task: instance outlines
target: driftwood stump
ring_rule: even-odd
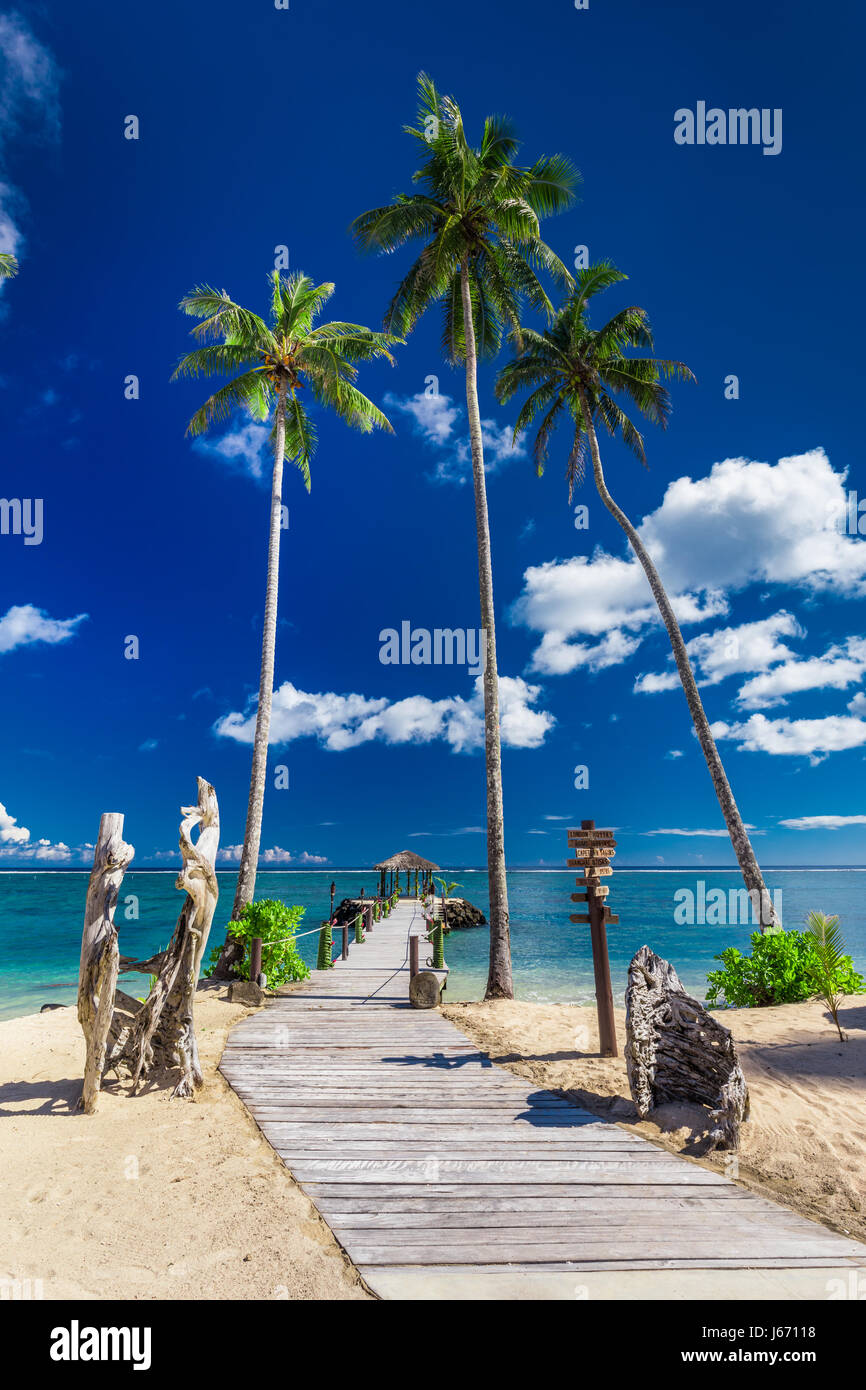
[[[134,855],[134,848],[122,840],[124,815],[113,812],[102,814],[93,867],[88,884],[81,948],[77,1010],[86,1043],[86,1055],[83,1090],[78,1105],[86,1113],[93,1113],[96,1108],[105,1062],[119,968],[119,954],[114,915],[123,876]]]
[[[131,1018],[119,1010],[112,1031],[115,1039],[109,1062],[114,1068],[124,1062],[132,1072],[133,1094],[142,1079],[181,1071],[171,1096],[189,1098],[203,1082],[194,1028],[194,998],[200,965],[205,951],[218,896],[214,865],[219,842],[219,813],[215,788],[199,777],[197,806],[182,809],[180,843],[183,865],[175,886],[188,894],[169,945],[158,958],[161,962],[157,979],[146,1001]],[[201,829],[195,845],[192,841],[191,832],[196,825]]]
[[[641,1118],[646,1118],[654,1107],[677,1100],[707,1105],[714,1127],[710,1136],[712,1148],[737,1149],[741,1123],[749,1114],[749,1094],[732,1035],[698,1001],[686,994],[672,965],[644,946],[634,955],[629,968],[626,995],[626,1061],[631,1094]]]

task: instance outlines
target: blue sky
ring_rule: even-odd
[[[243,834],[265,577],[268,461],[259,432],[241,417],[202,447],[183,438],[203,386],[168,382],[190,328],[175,304],[196,282],[211,281],[263,312],[276,246],[288,245],[291,267],[337,284],[330,316],[377,325],[407,258],[360,259],[346,231],[353,216],[408,187],[416,150],[400,128],[415,115],[414,75],[423,67],[460,100],[471,133],[488,111],[508,111],[523,135],[525,156],[563,150],[583,173],[580,203],[544,225],[546,238],[570,264],[577,245],[615,261],[631,278],[602,308],[637,302],[650,310],[659,352],[687,361],[699,384],[676,387],[670,430],[649,437],[647,472],[617,443],[602,444],[610,487],[649,543],[681,616],[735,794],[764,863],[865,863],[866,536],[841,532],[832,512],[853,491],[866,498],[859,417],[862,370],[852,340],[859,294],[863,200],[859,97],[862,19],[854,5],[637,3],[441,4],[292,2],[284,12],[264,0],[127,6],[95,0],[87,8],[32,6],[0,11],[0,244],[19,253],[21,272],[0,294],[3,496],[43,501],[42,543],[0,534],[0,863],[86,864],[102,810],[123,809],[139,865],[173,859],[179,813],[201,772],[218,787],[226,865]],[[443,365],[433,316],[388,365],[370,367],[359,385],[389,412],[397,434],[361,438],[323,417],[310,497],[288,471],[272,755],[262,847],[268,865],[364,864],[406,846],[448,865],[483,863],[484,780],[476,683],[461,667],[382,665],[380,630],[478,627],[473,504],[466,462],[462,375]],[[515,411],[496,404],[493,365],[481,367],[505,733],[504,776],[508,859],[512,864],[563,864],[566,825],[587,817],[619,828],[620,864],[728,864],[734,861],[650,596],[621,533],[585,484],[589,528],[576,530],[563,478],[568,439],[557,439],[543,480],[509,440]],[[782,147],[675,143],[675,112],[696,106],[782,110]],[[589,768],[589,789],[573,789],[575,766]],[[139,140],[124,139],[126,116],[139,117]],[[139,377],[139,400],[124,399],[127,376]],[[128,636],[139,638],[139,660],[124,658]],[[289,768],[289,788],[275,789],[276,767]]]

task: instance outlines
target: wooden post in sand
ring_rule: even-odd
[[[127,1061],[132,1072],[133,1092],[141,1080],[156,1071],[181,1072],[171,1097],[191,1098],[203,1082],[194,1027],[194,999],[200,966],[206,947],[218,896],[218,887],[214,868],[220,833],[218,801],[213,786],[198,777],[198,804],[181,809],[180,846],[183,865],[175,886],[187,895],[153,988],[128,1029],[118,1030],[118,1038],[110,1061]],[[191,836],[194,826],[200,829],[194,844]]]
[[[120,884],[134,853],[134,848],[122,840],[124,814],[112,812],[102,814],[92,870],[88,886],[81,948],[78,995],[78,1018],[85,1036],[86,1054],[83,1090],[78,1105],[86,1114],[95,1112],[103,1074],[119,969],[119,951],[114,916]]]
[[[601,883],[601,878],[613,875],[610,860],[615,854],[616,843],[611,830],[596,830],[594,820],[583,820],[580,830],[568,830],[568,843],[576,855],[567,861],[569,866],[582,870],[585,877],[575,882],[586,891],[571,894],[571,901],[587,903],[588,911],[571,915],[570,920],[575,923],[588,923],[590,928],[596,991],[600,1052],[605,1058],[618,1056],[606,929],[606,923],[618,924],[619,918],[611,914],[605,903],[610,889]]]

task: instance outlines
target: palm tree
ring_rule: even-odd
[[[530,390],[516,421],[515,438],[543,413],[532,449],[537,472],[542,474],[552,434],[559,422],[569,419],[575,432],[567,467],[569,497],[584,475],[585,445],[588,441],[596,487],[603,503],[625,533],[645,573],[666,628],[689,709],[739,865],[762,927],[779,925],[776,914],[735,801],[705,713],[677,619],[657,571],[635,528],[607,490],[595,426],[600,422],[611,436],[618,434],[645,465],[644,438],[613,397],[626,398],[651,422],[666,428],[671,403],[661,377],[694,380],[692,372],[680,362],[652,357],[629,357],[628,347],[653,351],[653,340],[646,311],[633,305],[623,309],[598,330],[589,326],[587,304],[596,293],[627,278],[609,262],[601,262],[578,273],[576,290],[560,310],[551,326],[542,334],[523,328],[516,356],[501,370],[496,387],[498,399],[506,403],[520,390]]]
[[[420,144],[424,155],[413,180],[422,191],[398,195],[393,202],[360,215],[352,227],[361,249],[391,253],[410,241],[423,241],[420,254],[400,283],[385,317],[385,329],[405,336],[429,307],[441,303],[444,312],[443,349],[449,364],[464,364],[474,491],[482,627],[486,634],[486,664],[483,676],[487,807],[487,846],[490,907],[490,965],[485,998],[513,998],[503,818],[498,678],[490,538],[477,381],[477,356],[493,357],[499,349],[505,328],[519,329],[521,295],[535,309],[550,314],[553,309],[534,269],[542,266],[563,284],[572,285],[570,273],[540,237],[539,216],[564,209],[572,201],[578,175],[563,156],[544,156],[526,168],[513,163],[519,145],[508,119],[488,116],[477,148],[468,143],[459,106],[451,97],[440,95],[431,79],[422,73],[418,78],[419,106],[417,126],[405,128]]]
[[[18,262],[16,257],[10,253],[2,252],[0,255],[0,280],[14,277],[18,272]]]
[[[241,407],[259,421],[273,417],[271,437],[274,459],[272,479],[267,580],[259,692],[246,826],[232,916],[235,921],[253,899],[260,843],[273,687],[277,613],[283,464],[287,455],[301,472],[306,489],[310,491],[310,465],[318,437],[309,401],[331,409],[350,426],[366,433],[376,427],[393,431],[384,414],[355,387],[356,363],[390,355],[395,338],[352,323],[334,322],[314,327],[314,322],[335,289],[331,282],[318,285],[301,273],[285,276],[273,271],[270,323],[231,300],[225,292],[202,285],[183,298],[179,306],[185,313],[202,321],[191,332],[201,345],[182,358],[171,379],[218,375],[232,377],[203,404],[189,422],[187,434],[199,436]],[[227,939],[218,970],[225,975],[237,944]]]

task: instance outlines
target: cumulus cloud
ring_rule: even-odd
[[[73,851],[62,841],[54,843],[44,837],[33,841],[29,829],[18,824],[17,819],[9,813],[4,805],[0,802],[0,858],[11,858],[44,862],[65,862],[71,859]]]
[[[193,449],[201,454],[217,458],[231,469],[258,479],[262,479],[269,470],[270,450],[270,432],[267,426],[250,420],[237,424],[221,437],[198,437],[193,442]]]
[[[787,696],[808,690],[829,688],[843,690],[862,679],[866,668],[866,639],[850,637],[845,644],[831,646],[824,655],[806,659],[791,659],[747,681],[737,694],[737,701],[745,709],[759,709],[787,703]]]
[[[53,56],[34,36],[21,16],[12,12],[0,16],[0,250],[19,253],[22,239],[20,222],[25,200],[4,175],[10,144],[25,134],[42,138],[55,138],[59,132],[58,79]]]
[[[795,587],[809,596],[831,591],[838,597],[855,598],[866,595],[866,540],[840,532],[839,517],[844,514],[846,474],[835,472],[823,450],[817,449],[773,464],[732,458],[716,464],[705,478],[681,477],[670,484],[659,508],[644,519],[638,530],[658,569],[682,625],[726,614],[730,595],[756,583]],[[597,549],[593,556],[551,561],[526,570],[523,590],[512,610],[513,620],[542,635],[532,661],[534,669],[554,674],[570,671],[591,659],[580,637],[606,638],[609,652],[615,631],[623,640],[623,661],[660,621],[642,570],[629,551],[623,559]],[[643,690],[673,688],[674,673],[644,677]],[[713,653],[707,640],[708,675],[723,676],[713,669]]]
[[[441,454],[430,477],[437,482],[464,485],[471,477],[471,457],[468,438],[457,436],[458,422],[465,421],[465,411],[454,403],[451,397],[437,391],[434,395],[422,391],[411,397],[401,397],[389,392],[385,398],[386,407],[409,417],[415,432],[431,447]],[[485,418],[480,422],[485,456],[485,472],[490,473],[513,458],[526,456],[526,444],[522,438],[514,443],[512,427],[500,424],[492,418]]]
[[[851,716],[830,715],[822,718],[791,720],[786,718],[770,719],[757,712],[744,722],[736,723],[719,722],[710,726],[715,740],[736,740],[740,751],[759,751],[782,756],[807,756],[812,765],[816,765],[833,752],[851,749],[866,745],[866,720]]]
[[[75,634],[80,624],[87,619],[88,614],[80,614],[73,618],[62,620],[52,618],[42,610],[28,604],[12,606],[0,620],[0,654],[10,652],[19,647],[42,642],[53,644],[65,642]]]
[[[466,752],[483,745],[483,678],[478,676],[470,699],[457,696],[434,700],[420,694],[392,702],[384,698],[368,698],[359,694],[305,693],[288,681],[274,691],[270,731],[271,744],[285,744],[301,737],[314,737],[329,751],[342,751],[377,739],[388,744],[427,743],[442,739],[456,752]],[[502,742],[511,747],[534,748],[540,746],[555,720],[550,713],[534,708],[542,690],[518,678],[502,676],[499,685]],[[255,726],[255,703],[245,711],[229,713],[216,721],[215,733],[251,745]]]
[[[409,397],[401,397],[389,392],[385,397],[385,406],[409,416],[415,430],[427,443],[440,448],[447,446],[451,441],[455,426],[462,413],[461,409],[453,404],[452,398],[444,394],[421,392]]]
[[[323,865],[329,862],[326,857],[311,854],[306,851],[295,853],[277,846],[260,850],[258,863],[260,867],[264,865]],[[217,857],[218,862],[227,863],[239,863],[242,851],[242,844],[224,846],[218,850]]]
[[[785,636],[802,637],[805,633],[791,613],[783,610],[767,618],[733,627],[719,628],[710,633],[700,634],[685,644],[699,685],[715,685],[731,675],[763,671],[772,664],[794,657],[794,653],[780,638]],[[635,692],[649,693],[676,688],[680,681],[675,667],[667,672],[642,674],[636,679]]]
[[[9,814],[4,805],[0,802],[0,844],[26,844],[30,839],[30,830],[17,824],[17,819]]]
[[[866,825],[866,815],[851,815],[847,816],[831,815],[819,815],[780,820],[779,824],[783,827],[798,830],[816,830],[825,829],[834,830],[853,825]]]

